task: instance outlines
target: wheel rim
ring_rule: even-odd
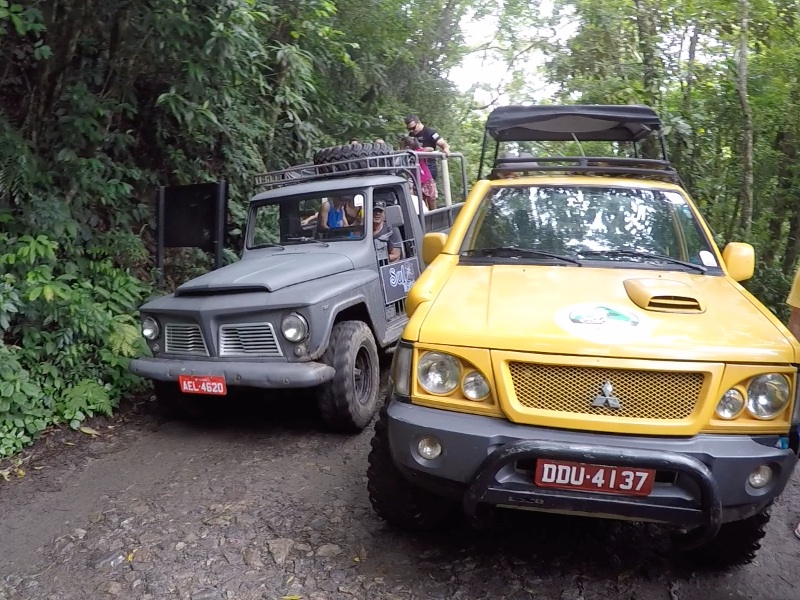
[[[358,403],[362,405],[366,405],[370,402],[373,392],[373,366],[368,351],[365,347],[361,346],[357,353],[355,361],[353,377],[355,393]]]

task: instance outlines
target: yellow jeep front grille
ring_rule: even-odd
[[[704,380],[704,373],[696,372],[631,370],[541,364],[520,362],[508,362],[516,398],[521,407],[537,411],[542,410],[591,416],[601,415],[623,419],[683,420],[691,415],[699,401]],[[612,407],[614,400],[618,401],[618,408]],[[610,387],[603,388],[605,383],[610,383]],[[596,398],[598,406],[592,406]]]

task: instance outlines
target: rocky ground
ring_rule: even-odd
[[[307,398],[291,397],[280,402],[261,402],[228,408],[225,420],[197,425],[166,419],[150,401],[128,402],[115,420],[97,420],[90,424],[97,434],[57,431],[39,441],[21,464],[3,463],[0,468],[10,481],[0,480],[0,600],[113,598],[206,600],[461,599],[521,600],[553,598],[563,600],[633,599],[656,600],[744,598],[774,600],[795,598],[800,579],[800,543],[791,532],[800,515],[798,476],[777,505],[765,545],[754,564],[724,573],[696,572],[670,553],[665,532],[654,526],[513,512],[506,515],[492,531],[478,533],[464,525],[437,535],[410,535],[390,529],[374,515],[368,502],[365,477],[371,428],[354,438],[324,432]]]

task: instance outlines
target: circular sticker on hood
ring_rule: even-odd
[[[588,303],[564,307],[555,314],[555,321],[561,328],[578,337],[601,343],[618,343],[641,337],[648,333],[650,329],[640,316],[628,309],[610,304],[600,303]]]

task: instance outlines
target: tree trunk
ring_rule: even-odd
[[[791,207],[793,195],[793,169],[797,159],[797,151],[794,145],[793,134],[782,129],[777,133],[773,149],[783,157],[779,162],[777,173],[777,189],[770,212],[768,227],[769,234],[768,243],[762,247],[762,262],[767,265],[773,265],[781,248],[779,241],[783,238],[784,226],[787,220],[788,212]]]
[[[753,212],[753,128],[752,111],[749,103],[747,78],[748,74],[748,54],[749,0],[739,0],[740,12],[740,25],[739,48],[737,60],[737,89],[743,117],[742,130],[743,180],[740,194],[741,214],[741,226],[745,237],[749,236],[752,228]]]
[[[800,255],[800,206],[796,206],[794,211],[792,211],[789,226],[789,232],[786,249],[784,256],[782,267],[783,273],[787,275],[792,275],[795,269],[795,265]]]
[[[690,26],[692,31],[689,43],[687,63],[685,79],[683,83],[683,94],[681,112],[684,120],[690,129],[686,137],[677,136],[676,149],[673,156],[672,161],[678,169],[682,171],[684,181],[688,190],[693,194],[694,180],[694,160],[696,156],[695,149],[697,141],[695,122],[692,112],[692,93],[694,88],[695,74],[696,53],[699,36],[699,26],[695,23]],[[684,148],[689,150],[689,159],[687,164],[682,164],[684,159]]]
[[[635,0],[639,52],[642,57],[644,97],[644,103],[652,107],[658,107],[658,83],[657,50],[656,45],[658,37],[652,15],[653,10],[648,0]],[[642,155],[646,158],[658,158],[660,147],[656,138],[650,135],[642,146]]]

